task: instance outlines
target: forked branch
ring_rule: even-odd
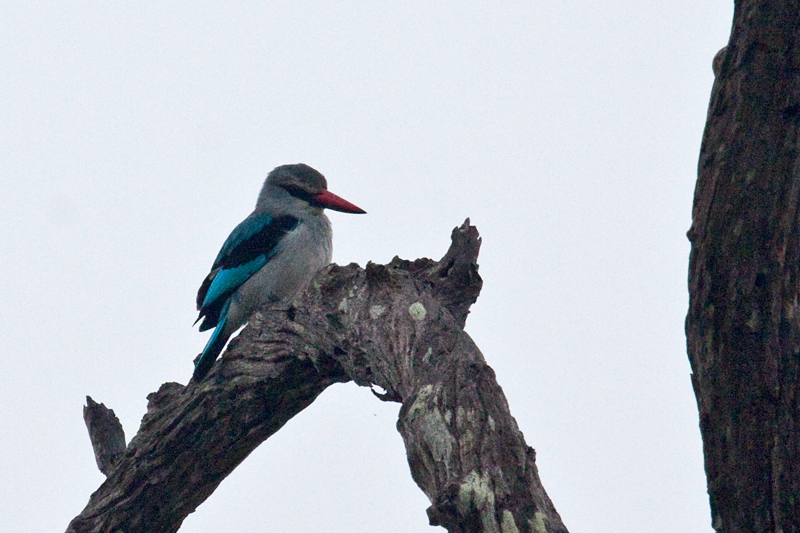
[[[470,307],[482,288],[476,261],[481,240],[469,220],[453,231],[451,248],[440,261],[421,259],[411,262],[396,258],[386,265],[332,265],[318,275],[301,297],[292,304],[263,309],[255,315],[202,383],[167,383],[149,397],[148,409],[140,428],[104,484],[92,496],[86,508],[69,526],[68,532],[176,532],[186,516],[198,507],[245,457],[332,384],[351,380],[362,386],[377,385],[386,391],[380,399],[402,403],[397,426],[405,442],[412,477],[433,503],[427,511],[432,525],[442,525],[452,532],[567,532],[539,480],[534,451],[524,441],[491,368],[463,328]]]

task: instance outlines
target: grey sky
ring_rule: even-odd
[[[536,449],[542,482],[571,532],[711,532],[696,409],[683,337],[692,189],[712,78],[711,59],[728,40],[732,2],[369,2],[171,3],[167,5],[3,2],[0,13],[0,245],[6,257],[0,268],[0,332],[5,348],[0,367],[6,383],[0,392],[0,517],[16,532],[63,531],[104,479],[96,468],[80,412],[86,394],[116,410],[130,439],[146,409],[146,395],[168,380],[186,383],[208,335],[193,330],[195,293],[228,232],[251,211],[265,174],[279,164],[305,162],[327,175],[330,190],[369,211],[364,217],[332,213],[335,263],[443,256],[451,229],[469,216],[484,238],[479,263],[485,287],[465,327],[494,369],[528,443]],[[334,386],[247,459],[185,523],[181,532],[255,531],[430,532],[425,513],[428,501],[410,478],[400,437],[394,427],[398,404],[382,404],[365,389],[350,384]]]

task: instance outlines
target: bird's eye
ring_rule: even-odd
[[[287,185],[283,187],[289,194],[297,198],[310,202],[313,194],[308,191],[307,190],[296,185]]]

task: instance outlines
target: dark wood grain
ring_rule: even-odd
[[[800,372],[800,315],[798,277],[800,266],[800,227],[798,223],[800,132],[800,2],[736,1],[731,41],[714,59],[715,82],[712,91],[700,157],[693,212],[689,274],[690,305],[686,323],[687,346],[700,418],[713,527],[720,532],[800,532],[800,406],[798,392]]]

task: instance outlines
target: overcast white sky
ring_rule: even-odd
[[[131,439],[146,408],[146,395],[166,381],[186,383],[207,336],[192,328],[195,292],[229,231],[251,211],[264,176],[277,164],[307,162],[327,176],[330,190],[369,211],[364,217],[333,213],[335,263],[442,257],[452,228],[469,216],[484,238],[479,263],[485,287],[465,326],[496,373],[527,442],[536,449],[541,478],[565,524],[573,532],[711,532],[701,444],[683,332],[692,194],[716,51],[728,42],[733,5],[730,1],[372,2],[292,2],[158,2],[0,3],[0,243],[5,259],[0,265],[0,373],[0,517],[15,532],[63,531],[101,482],[80,412],[86,394],[114,409]],[[352,383],[334,386],[249,457],[184,524],[182,532],[258,531],[297,532],[425,532],[427,500],[410,478],[401,438],[394,427],[399,404],[385,404]]]

